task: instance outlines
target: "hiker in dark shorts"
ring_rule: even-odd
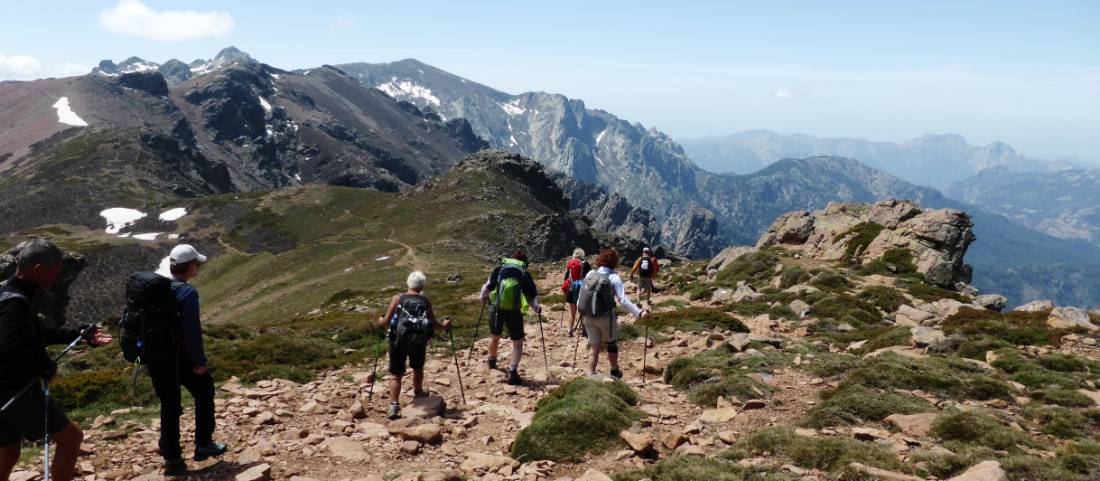
[[[427,278],[422,272],[416,271],[409,275],[406,282],[408,290],[404,293],[393,297],[385,315],[378,320],[379,327],[389,327],[389,372],[393,377],[390,386],[390,398],[391,404],[387,415],[392,419],[400,417],[399,398],[403,376],[406,372],[406,361],[413,371],[414,398],[428,395],[423,389],[424,366],[426,359],[427,342],[430,338],[436,324],[448,331],[451,327],[451,320],[445,319],[441,324],[437,321],[429,299],[422,294]],[[427,322],[426,330],[421,338],[415,339],[399,338],[406,330],[400,329],[401,321],[410,320],[423,320]],[[416,336],[410,333],[409,338]]]
[[[82,335],[80,330],[43,326],[33,309],[34,297],[52,288],[59,277],[64,256],[63,252],[49,241],[33,240],[23,245],[16,259],[17,269],[16,275],[0,287],[0,404],[6,403],[27,385],[39,379],[47,383],[57,372],[57,366],[45,350],[46,344],[68,344]],[[71,481],[84,434],[51,399],[47,406],[44,391],[38,386],[33,386],[0,414],[0,479],[7,480],[12,470],[19,460],[22,440],[37,441],[47,432],[57,446],[51,466],[51,479],[58,481]],[[93,329],[85,333],[84,341],[93,346],[112,342],[111,336]]]
[[[528,303],[537,313],[541,313],[537,289],[534,281],[527,269],[528,259],[524,252],[516,250],[509,258],[502,259],[501,264],[491,274],[481,290],[480,299],[489,306],[489,318],[490,338],[488,364],[491,369],[496,369],[499,341],[506,326],[513,347],[507,383],[518,386],[524,382],[517,371],[522,355],[525,336],[524,329],[524,316]]]
[[[577,318],[577,297],[579,294],[582,282],[584,278],[592,268],[588,262],[584,260],[585,252],[582,248],[576,248],[573,252],[572,256],[567,262],[562,286],[561,288],[567,304],[570,315],[570,319],[568,336],[573,337]],[[580,333],[584,334],[585,332],[582,328]]]

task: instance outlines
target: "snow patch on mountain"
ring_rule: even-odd
[[[272,111],[272,107],[270,103],[265,99],[261,96],[259,97],[258,97],[262,107],[263,107],[265,111],[269,112]]]
[[[378,89],[395,98],[409,97],[422,99],[429,103],[437,106],[441,106],[441,101],[433,94],[431,90],[408,80],[399,80],[395,77],[391,77],[391,81],[378,86]]]
[[[59,123],[76,126],[86,126],[89,124],[78,116],[71,108],[67,97],[62,97],[51,106],[57,110]]]
[[[167,210],[163,212],[158,216],[161,221],[172,222],[176,221],[183,217],[187,214],[187,210],[181,207]]]
[[[121,230],[131,225],[141,219],[147,216],[147,214],[134,209],[124,208],[109,208],[101,211],[100,216],[104,218],[107,224],[105,232],[109,234],[119,234]]]

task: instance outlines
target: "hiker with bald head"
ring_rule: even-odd
[[[399,399],[403,377],[406,372],[406,361],[413,371],[413,398],[427,397],[428,393],[423,388],[424,369],[428,342],[434,336],[435,326],[439,326],[446,330],[451,330],[451,319],[446,319],[441,323],[437,320],[431,302],[423,293],[427,280],[425,275],[418,270],[410,274],[406,281],[407,291],[392,298],[385,315],[377,321],[379,327],[388,328],[389,342],[389,372],[392,376],[390,387],[390,404],[388,415],[389,419],[397,419],[400,415]]]
[[[80,330],[44,325],[34,309],[35,298],[50,289],[58,281],[64,258],[63,252],[51,242],[38,239],[24,244],[16,258],[17,272],[0,287],[0,404],[15,399],[0,415],[0,480],[7,481],[12,470],[19,460],[22,440],[35,441],[46,435],[57,445],[50,471],[51,480],[68,481],[72,479],[83,436],[82,430],[35,384],[49,382],[56,374],[58,366],[45,350],[49,344],[67,344],[79,338],[93,347],[112,342],[111,336],[94,328]]]

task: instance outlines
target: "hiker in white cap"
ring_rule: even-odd
[[[191,394],[195,403],[195,439],[194,460],[199,461],[224,454],[227,450],[226,445],[213,442],[215,426],[214,383],[204,350],[200,312],[199,292],[188,282],[197,276],[203,263],[207,262],[207,257],[188,244],[181,244],[172,249],[168,259],[172,281],[172,289],[176,295],[180,321],[180,341],[174,361],[151,363],[148,367],[155,391],[161,402],[160,453],[164,459],[165,475],[178,475],[186,472],[186,465],[182,457],[179,420],[182,413],[180,388],[182,384]]]

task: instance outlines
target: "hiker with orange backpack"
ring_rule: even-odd
[[[644,247],[642,256],[637,259],[630,272],[630,277],[633,279],[637,274],[638,278],[637,284],[638,288],[639,300],[640,302],[643,292],[645,296],[645,303],[650,305],[650,298],[654,288],[653,282],[660,268],[658,259],[652,253],[649,247]]]

